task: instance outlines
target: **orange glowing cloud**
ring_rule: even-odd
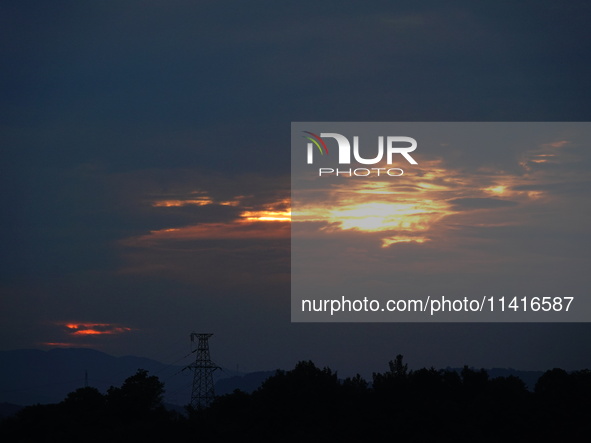
[[[244,221],[272,221],[287,222],[291,221],[291,211],[273,211],[263,210],[261,211],[245,211],[240,214]]]
[[[110,335],[123,333],[131,331],[131,328],[107,323],[65,323],[60,325],[65,327],[67,332],[71,335],[75,336],[98,335]]]
[[[90,345],[86,344],[77,343],[57,342],[42,342],[44,343],[39,343],[44,346],[57,347],[63,348],[82,347],[87,347]]]
[[[251,284],[260,284],[255,277],[257,268],[279,269],[273,281],[283,281],[289,278],[283,261],[269,260],[267,254],[260,255],[256,252],[266,248],[285,251],[291,234],[291,216],[290,199],[276,195],[282,192],[272,192],[272,197],[265,202],[260,202],[261,198],[250,195],[235,198],[231,201],[216,204],[237,206],[232,218],[222,221],[191,224],[179,227],[164,227],[136,236],[123,239],[118,243],[123,247],[122,255],[126,264],[118,271],[123,274],[138,274],[165,275],[187,281],[201,281],[206,277],[209,281],[219,277],[219,285],[231,285],[253,279]],[[223,272],[213,271],[208,267],[215,262],[224,263]],[[245,267],[251,267],[253,272],[244,272]],[[244,255],[250,258],[242,262]]]
[[[237,221],[244,222],[251,222],[255,221],[270,222],[291,222],[291,201],[284,199],[268,205],[261,209],[244,210],[240,214],[241,219]]]
[[[179,200],[166,200],[156,201],[152,203],[152,206],[157,207],[178,207],[190,205],[202,206],[207,205],[213,204],[213,200],[206,198],[201,199]]]
[[[127,246],[142,246],[147,247],[153,245],[158,242],[180,240],[192,240],[203,239],[207,240],[216,239],[260,239],[289,238],[290,232],[290,225],[283,220],[270,220],[258,219],[246,222],[242,220],[228,223],[208,223],[180,228],[151,231],[149,234],[124,240],[122,243]]]
[[[218,205],[225,206],[238,206],[241,200],[245,196],[237,196],[230,200],[215,201],[212,197],[210,197],[206,191],[193,191],[184,198],[163,198],[151,202],[151,206],[156,207],[173,207],[196,206]]]
[[[577,160],[575,156],[564,149],[571,145],[571,142],[567,140],[560,140],[553,142],[542,144],[536,148],[528,151],[524,154],[520,164],[523,168],[529,171],[537,165],[557,164],[575,161]]]
[[[517,205],[527,205],[546,196],[543,191],[520,190],[525,185],[541,181],[540,173],[530,165],[546,158],[554,158],[555,154],[545,153],[549,149],[555,150],[556,146],[544,145],[530,155],[528,162],[524,166],[525,174],[511,174],[493,169],[482,169],[471,174],[445,167],[440,160],[422,161],[412,174],[397,177],[395,181],[388,177],[341,177],[332,179],[329,186],[320,181],[321,187],[303,189],[294,191],[293,212],[293,223],[314,223],[320,231],[328,233],[352,231],[360,233],[381,233],[382,248],[398,243],[414,242],[420,244],[441,236],[452,224],[475,225],[481,226],[506,224],[506,221],[495,221],[491,213],[502,213],[505,208]],[[297,230],[305,235],[311,235],[309,230]]]
[[[167,228],[150,231],[148,234],[123,240],[122,244],[126,246],[150,246],[163,241],[209,239],[265,239],[288,238],[290,234],[291,211],[290,200],[285,198],[259,207],[246,207],[238,214],[238,218],[228,222],[212,223],[204,223],[176,228]],[[223,201],[215,204],[229,206],[238,206],[243,196],[238,196],[234,201]],[[171,201],[167,201],[167,205],[163,204],[159,206],[172,206]]]

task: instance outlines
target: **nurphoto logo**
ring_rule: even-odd
[[[366,158],[361,155],[359,137],[353,136],[352,150],[350,140],[340,133],[323,133],[317,134],[307,131],[303,131],[306,135],[302,135],[307,141],[307,164],[313,164],[315,155],[319,152],[321,156],[329,155],[329,149],[324,139],[328,138],[336,140],[338,151],[338,165],[351,165],[351,150],[354,159],[358,164],[367,165],[375,165],[383,161],[385,155],[387,165],[392,165],[394,154],[400,154],[412,165],[418,164],[410,154],[417,148],[417,142],[414,138],[403,136],[378,136],[377,145],[377,155],[372,158]],[[326,175],[333,175],[364,176],[375,175],[379,176],[384,173],[391,176],[403,176],[403,170],[399,168],[360,168],[352,169],[326,168],[319,168],[319,176]],[[384,149],[384,138],[386,147]]]

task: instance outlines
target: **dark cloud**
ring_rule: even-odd
[[[588,365],[587,325],[494,325],[354,325],[290,325],[288,287],[285,281],[290,246],[282,238],[185,239],[169,244],[131,246],[125,242],[151,235],[151,231],[217,224],[230,226],[244,210],[260,211],[289,197],[289,124],[293,121],[590,121],[591,117],[589,5],[581,0],[558,5],[555,1],[497,2],[365,2],[177,1],[170,3],[133,0],[94,2],[27,0],[0,3],[0,50],[4,67],[0,75],[1,132],[0,261],[3,348],[28,347],[50,336],[55,321],[82,318],[90,322],[128,325],[138,331],[107,342],[107,352],[152,354],[156,342],[163,347],[194,328],[215,329],[220,360],[255,369],[289,366],[299,358],[350,370],[377,370],[399,351],[421,365],[469,364],[512,365],[527,368]],[[469,169],[486,164],[491,183],[500,173],[524,174],[520,155],[530,147],[494,144],[450,147],[449,166]],[[515,230],[476,231],[458,226],[456,231],[471,248],[440,250],[402,243],[383,250],[378,258],[392,260],[401,250],[434,268],[452,255],[474,258],[475,238],[492,237],[486,247],[523,234]],[[574,196],[588,193],[585,179],[577,185],[519,184],[514,190],[570,194],[565,208],[544,215],[560,233],[560,217],[573,211]],[[511,206],[512,199],[454,199],[456,210],[483,209],[520,210],[528,205]],[[529,165],[547,174],[587,173],[589,161],[585,155],[567,164]],[[206,191],[213,204],[157,207],[154,201],[190,199],[193,191]],[[551,243],[567,256],[570,239]],[[241,196],[237,206],[221,204]],[[436,157],[437,146],[422,151]],[[540,136],[540,144],[557,141]],[[571,148],[574,157],[587,151]]]
[[[448,201],[452,204],[452,209],[456,211],[474,210],[481,209],[492,209],[515,206],[519,204],[514,201],[497,199],[493,198],[458,198]]]
[[[545,183],[541,183],[522,185],[515,185],[512,189],[516,191],[546,191],[555,194],[578,194],[576,193],[587,194],[591,188],[591,182],[585,181],[587,182],[565,182]]]

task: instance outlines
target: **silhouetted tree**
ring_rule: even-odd
[[[550,399],[553,401],[558,401],[570,396],[572,393],[572,387],[571,378],[565,370],[557,368],[546,371],[537,381],[534,389],[536,394]]]
[[[61,404],[65,410],[79,414],[96,413],[104,409],[106,402],[105,398],[95,387],[83,387],[85,388],[80,388],[68,394]]]
[[[403,363],[403,356],[399,353],[394,360],[389,361],[389,370],[390,368],[389,374],[396,378],[403,378],[407,376],[408,372],[408,365]]]
[[[369,391],[369,384],[366,380],[362,378],[360,374],[357,374],[353,377],[349,377],[344,380],[343,383],[344,392],[349,393],[354,395],[365,394]]]
[[[373,373],[372,377],[373,381],[372,385],[374,390],[378,392],[389,392],[394,390],[398,391],[398,395],[403,395],[403,392],[407,385],[408,365],[403,363],[403,355],[398,354],[394,360],[389,361],[389,371],[382,374],[380,373]]]
[[[464,366],[461,372],[461,374],[463,389],[468,398],[474,398],[485,393],[487,389],[489,376],[487,372],[483,368],[477,371],[468,367],[469,366]]]
[[[496,401],[508,404],[523,400],[529,393],[525,384],[521,379],[512,375],[505,377],[498,377],[491,380],[489,384],[491,395]]]
[[[164,392],[164,386],[156,376],[148,376],[148,371],[139,368],[136,374],[126,379],[121,387],[117,388],[112,386],[107,390],[107,402],[108,408],[118,414],[122,414],[133,418],[144,417],[151,412],[159,410],[163,408],[162,400]]]
[[[253,394],[253,403],[259,414],[264,417],[266,426],[260,431],[271,437],[284,435],[285,429],[293,428],[292,432],[298,432],[300,437],[304,438],[310,434],[311,430],[320,434],[325,431],[326,424],[338,417],[341,387],[336,374],[326,367],[322,369],[316,367],[312,361],[300,361],[292,371],[277,371],[275,375],[268,378]]]

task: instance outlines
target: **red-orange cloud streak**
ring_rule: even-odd
[[[107,323],[64,323],[63,325],[68,333],[75,336],[88,335],[110,335],[123,333],[131,331],[131,328]]]

